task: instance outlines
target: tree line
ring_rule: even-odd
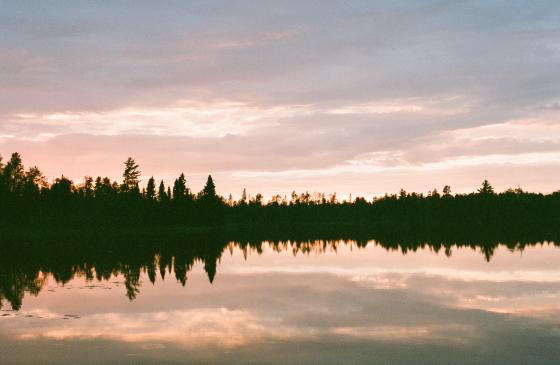
[[[410,225],[414,226],[463,225],[493,225],[497,227],[521,224],[557,224],[560,220],[560,191],[549,194],[527,192],[518,187],[497,193],[488,181],[484,180],[477,191],[467,194],[453,194],[450,186],[445,185],[440,192],[436,188],[427,194],[411,193],[402,190],[397,194],[388,194],[368,200],[363,197],[341,199],[335,194],[291,192],[290,196],[273,195],[267,202],[260,193],[250,197],[244,189],[240,199],[218,196],[213,178],[209,176],[203,189],[197,193],[192,192],[183,173],[169,185],[152,177],[140,188],[141,170],[135,160],[130,157],[125,161],[121,183],[102,176],[95,177],[86,176],[80,185],[62,175],[50,184],[37,166],[25,169],[20,154],[15,152],[4,165],[0,155],[0,210],[2,214],[0,225],[6,228],[24,225],[28,227],[127,227],[150,226],[213,227],[265,227],[275,226],[351,224],[358,225]]]

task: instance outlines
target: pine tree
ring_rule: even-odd
[[[146,188],[146,198],[150,200],[154,200],[156,196],[154,195],[156,194],[155,187],[155,181],[153,175],[148,181]]]
[[[181,174],[178,179],[177,178],[174,182],[173,191],[173,200],[177,201],[181,201],[184,200],[187,194],[186,179],[184,173],[181,173]]]
[[[215,186],[215,185],[211,176],[210,174],[207,179],[207,181],[202,191],[201,192],[201,196],[210,197],[208,198],[213,198],[217,197]]]
[[[481,188],[478,189],[478,193],[482,195],[492,195],[494,194],[494,190],[489,181],[485,179],[482,183]]]
[[[165,186],[163,180],[160,181],[158,192],[158,199],[160,202],[164,202],[168,200],[169,197],[167,196]]]
[[[122,191],[125,192],[130,192],[134,190],[138,187],[139,180],[141,173],[139,166],[133,158],[129,157],[124,163],[125,167],[123,174],[123,178]]]

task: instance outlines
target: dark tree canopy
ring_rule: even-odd
[[[73,182],[69,179],[63,175],[59,178],[55,179],[55,180],[51,187],[51,193],[55,196],[62,198],[66,198],[71,196],[75,189]]]
[[[355,224],[376,226],[381,224],[410,225],[425,227],[452,225],[464,225],[471,226],[495,224],[501,226],[521,225],[533,222],[545,222],[547,226],[557,227],[560,220],[560,192],[549,194],[536,194],[517,188],[497,193],[488,181],[484,180],[476,192],[465,194],[451,194],[451,186],[445,185],[441,195],[437,189],[431,189],[427,194],[408,192],[403,189],[397,194],[389,194],[371,199],[361,196],[339,200],[336,193],[327,194],[307,191],[300,193],[293,191],[290,196],[277,194],[267,201],[261,193],[249,195],[244,188],[239,201],[230,195],[226,200],[218,195],[213,177],[209,175],[203,189],[195,196],[190,192],[185,175],[181,174],[170,187],[162,179],[156,192],[155,177],[148,178],[146,186],[140,186],[140,168],[133,158],[126,159],[122,185],[107,177],[99,176],[95,179],[85,175],[83,182],[76,185],[64,175],[49,184],[39,169],[34,166],[25,171],[20,154],[14,153],[6,165],[0,167],[0,211],[4,212],[0,228],[20,226],[26,229],[30,227],[48,228],[60,226],[95,227],[100,226],[121,227],[166,226],[193,227],[205,226],[242,227],[320,224],[326,227],[339,224]]]
[[[39,194],[40,190],[48,186],[46,179],[41,172],[38,167],[34,166],[27,171],[25,178],[24,191],[24,195],[34,195]]]
[[[94,197],[94,181],[92,177],[90,176],[85,176],[84,179],[83,194],[85,198],[90,199]]]

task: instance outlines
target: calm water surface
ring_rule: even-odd
[[[443,252],[436,253],[428,246],[415,252],[388,251],[372,242],[362,249],[350,242],[340,242],[335,245],[309,244],[303,252],[288,244],[274,248],[264,243],[261,252],[231,244],[227,246],[214,269],[198,259],[184,269],[188,275],[177,280],[175,269],[155,263],[156,271],[143,267],[132,285],[123,275],[123,267],[108,275],[108,280],[98,280],[79,273],[63,280],[54,271],[36,277],[38,294],[26,290],[19,310],[14,311],[9,300],[3,299],[0,315],[0,364],[87,364],[92,363],[143,364],[162,363],[219,364],[560,364],[560,249],[548,244],[526,247],[521,251],[498,247],[488,263],[480,250],[453,247],[449,257]],[[24,285],[16,273],[3,271],[3,288],[5,292]]]

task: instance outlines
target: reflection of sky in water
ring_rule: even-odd
[[[500,248],[488,264],[480,253],[467,249],[455,250],[451,258],[426,250],[404,255],[370,245],[363,250],[340,245],[336,253],[328,249],[326,253],[294,256],[289,250],[277,254],[267,247],[261,256],[251,253],[246,258],[238,248],[224,254],[214,283],[210,284],[200,264],[189,274],[185,289],[173,279],[157,280],[153,286],[144,275],[140,296],[132,303],[127,299],[119,277],[107,282],[88,282],[77,277],[64,287],[59,287],[51,278],[38,297],[26,295],[21,312],[11,312],[4,306],[0,319],[0,352],[5,363],[96,363],[106,361],[118,363],[209,363],[372,363],[435,364],[439,363],[558,364],[560,359],[560,269],[560,250],[551,246],[526,248],[522,253]]]

